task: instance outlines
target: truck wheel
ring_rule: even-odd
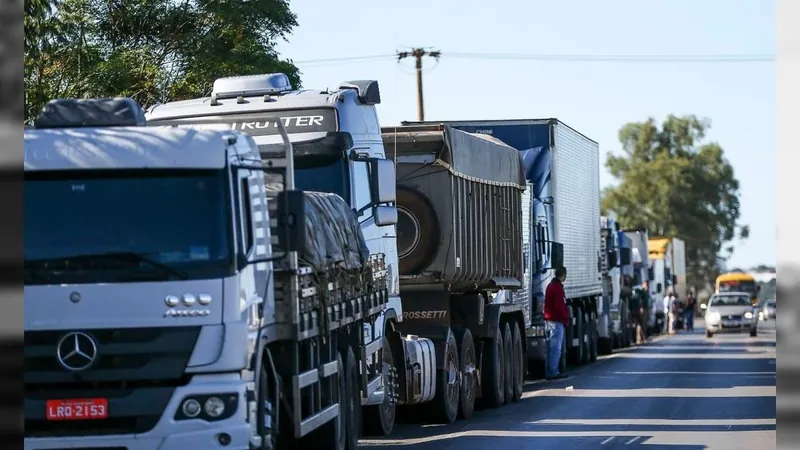
[[[275,401],[278,396],[274,395],[274,384],[272,384],[268,373],[269,368],[265,365],[261,371],[258,380],[258,386],[256,412],[256,430],[261,440],[261,444],[258,450],[278,450],[278,445],[277,438],[278,434],[274,427],[278,421],[274,410]],[[269,418],[269,425],[267,425],[267,418]]]
[[[580,364],[583,365],[587,364],[589,362],[591,349],[591,323],[590,314],[583,312],[583,318],[584,322],[583,323],[581,339],[581,346],[582,348]]]
[[[513,337],[510,325],[506,322],[503,326],[503,335],[504,355],[505,357],[503,362],[504,370],[504,398],[506,404],[511,403],[514,395],[514,387],[513,364],[514,358],[512,342]]]
[[[575,314],[576,321],[574,330],[570,334],[570,341],[577,338],[579,342],[577,346],[572,347],[572,342],[569,342],[571,349],[571,363],[575,365],[580,365],[583,360],[583,352],[584,348],[583,337],[584,333],[583,329],[584,325],[583,320],[583,311],[578,308]]]
[[[512,378],[513,382],[513,392],[512,401],[515,402],[521,398],[523,392],[524,382],[524,371],[526,359],[524,352],[522,337],[520,326],[516,323],[514,323],[512,336],[513,368],[513,374]]]
[[[359,434],[361,427],[361,401],[359,377],[359,369],[352,346],[347,348],[345,371],[346,375],[344,379],[346,383],[346,390],[343,403],[345,407],[339,409],[344,411],[345,426],[346,432],[346,448],[349,450],[357,450],[358,446]]]
[[[477,370],[477,366],[474,341],[471,332],[467,329],[460,328],[454,330],[455,337],[458,344],[460,368],[459,375],[460,398],[459,405],[458,417],[463,419],[468,420],[472,417],[474,410],[476,395],[478,386],[476,376]]]
[[[448,424],[455,421],[458,413],[460,397],[460,388],[458,380],[460,368],[458,354],[456,339],[453,333],[449,332],[444,352],[444,358],[442,362],[443,368],[438,370],[437,377],[436,393],[433,400],[434,404],[434,408],[435,420]]]
[[[503,405],[505,399],[504,376],[504,348],[502,336],[499,325],[494,331],[494,337],[485,341],[484,345],[485,353],[481,358],[482,362],[481,378],[482,384],[482,401],[485,401],[486,405],[493,408],[497,408]]]
[[[311,442],[307,444],[303,438],[303,445],[307,445],[311,444],[311,448],[331,448],[337,450],[346,450],[347,446],[349,421],[347,411],[347,407],[350,390],[348,387],[350,385],[349,380],[346,380],[346,368],[342,360],[342,356],[337,351],[337,373],[332,375],[333,381],[336,391],[331,390],[326,394],[327,389],[322,390],[324,398],[330,396],[327,403],[334,403],[338,402],[340,406],[340,412],[337,417],[320,427],[319,432],[320,439],[315,439],[316,432],[308,436]]]
[[[387,436],[392,432],[395,421],[396,413],[396,400],[393,396],[396,390],[395,388],[396,378],[394,374],[396,369],[390,344],[388,339],[385,334],[383,337],[383,346],[381,350],[381,358],[382,364],[388,371],[388,378],[383,380],[384,399],[383,403],[379,405],[371,405],[364,408],[365,412],[363,418],[365,434],[373,436]]]

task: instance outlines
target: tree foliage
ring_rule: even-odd
[[[749,234],[749,227],[740,224],[739,183],[719,144],[712,142],[702,142],[711,123],[691,115],[680,117],[670,115],[660,126],[651,118],[644,122],[628,123],[618,132],[623,155],[608,154],[606,165],[612,175],[619,183],[603,190],[602,209],[605,213],[613,211],[625,227],[647,227],[650,236],[678,237],[686,241],[687,273],[690,285],[700,289],[712,282],[717,275],[718,257],[728,257],[733,250],[731,243],[736,238],[746,239]]]
[[[300,73],[290,60],[281,60],[275,49],[278,39],[285,39],[298,22],[285,0],[25,0],[25,117],[30,120],[39,112],[43,104],[50,99],[119,96],[132,97],[145,106],[159,102],[204,96],[210,93],[213,80],[223,76],[278,72],[286,73],[295,86],[300,86]]]

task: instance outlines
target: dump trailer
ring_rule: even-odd
[[[388,335],[392,353],[411,363],[398,367],[398,404],[407,407],[422,406],[418,410],[432,421],[450,423],[459,416],[470,419],[477,399],[493,408],[518,400],[523,389],[526,320],[527,298],[520,302],[513,296],[495,295],[501,291],[513,292],[523,285],[522,196],[526,185],[519,151],[493,138],[465,132],[445,125],[384,127],[382,135],[387,157],[396,161],[398,223],[397,232],[403,318]]]
[[[132,99],[51,101],[25,136],[26,231],[25,250],[25,448],[33,450],[59,447],[148,449],[321,447],[342,450],[357,445],[354,414],[363,393],[387,377],[381,366],[366,364],[382,347],[367,332],[384,313],[389,299],[385,255],[370,253],[354,210],[337,194],[294,190],[294,149],[281,121],[268,121],[280,140],[266,156],[251,136],[239,132],[144,126],[145,114]],[[192,218],[190,226],[176,218]]]
[[[582,364],[595,359],[597,355],[597,317],[602,288],[599,270],[600,246],[598,223],[600,215],[599,162],[599,145],[557,119],[532,119],[527,120],[471,121],[448,121],[444,123],[462,131],[492,136],[518,150],[522,156],[527,188],[522,197],[524,282],[523,288],[512,294],[516,302],[531,305],[525,316],[531,320],[526,330],[529,375],[542,376],[546,353],[543,310],[545,288],[554,276],[554,268],[563,265],[568,271],[565,288],[570,314],[570,323],[566,330],[562,357],[560,363],[562,371],[569,364]],[[403,122],[403,125],[415,125],[421,122]]]
[[[396,220],[394,163],[384,156],[376,107],[381,101],[379,85],[375,80],[341,81],[336,89],[293,89],[284,73],[227,77],[215,81],[211,96],[155,105],[147,110],[147,125],[154,127],[226,130],[242,132],[252,137],[263,160],[270,164],[279,164],[284,143],[277,123],[284,128],[293,150],[293,170],[289,171],[297,190],[334,194],[343,199],[356,216],[370,255],[381,255],[386,271],[385,281],[389,297],[384,309],[374,321],[359,310],[353,313],[364,319],[353,323],[363,324],[364,346],[353,346],[358,340],[351,340],[341,350],[343,359],[351,346],[360,369],[349,375],[348,384],[352,401],[345,402],[345,410],[348,446],[355,446],[361,430],[369,434],[385,435],[391,432],[394,423],[396,402],[394,397],[395,367],[406,367],[410,362],[396,360],[386,342],[386,332],[403,318],[399,287],[399,275],[395,228]],[[325,234],[324,228],[311,232]]]

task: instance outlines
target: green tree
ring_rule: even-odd
[[[732,241],[737,238],[746,239],[750,228],[739,223],[739,183],[720,145],[714,142],[702,142],[711,123],[691,115],[681,117],[670,115],[660,126],[651,118],[644,122],[628,123],[618,132],[623,155],[608,154],[606,166],[618,183],[603,191],[602,206],[604,213],[614,210],[625,227],[646,227],[651,236],[678,237],[686,241],[687,276],[690,285],[698,290],[712,283],[718,273],[717,256],[730,256],[733,250]]]
[[[31,120],[49,98],[130,96],[145,106],[160,102],[205,96],[209,94],[214,79],[224,76],[276,72],[286,73],[295,87],[300,87],[300,73],[290,60],[282,60],[274,49],[279,39],[285,39],[297,23],[286,0],[260,0],[238,1],[199,0],[26,0],[25,39],[25,118]]]

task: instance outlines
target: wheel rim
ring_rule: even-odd
[[[458,383],[459,372],[455,353],[451,351],[448,356],[446,372],[447,376],[447,383],[446,390],[448,399],[448,403],[451,409],[456,411],[458,406],[457,401],[459,390],[459,381]]]
[[[384,424],[387,422],[391,423],[394,421],[395,413],[394,384],[395,378],[393,368],[393,361],[391,361],[391,356],[385,351],[383,351],[383,366],[388,374],[384,387],[384,401],[379,408]]]
[[[475,392],[474,385],[475,387],[475,355],[471,348],[467,348],[464,354],[464,358],[462,364],[464,365],[462,373],[462,394],[464,397],[465,404],[471,404],[474,398]]]

